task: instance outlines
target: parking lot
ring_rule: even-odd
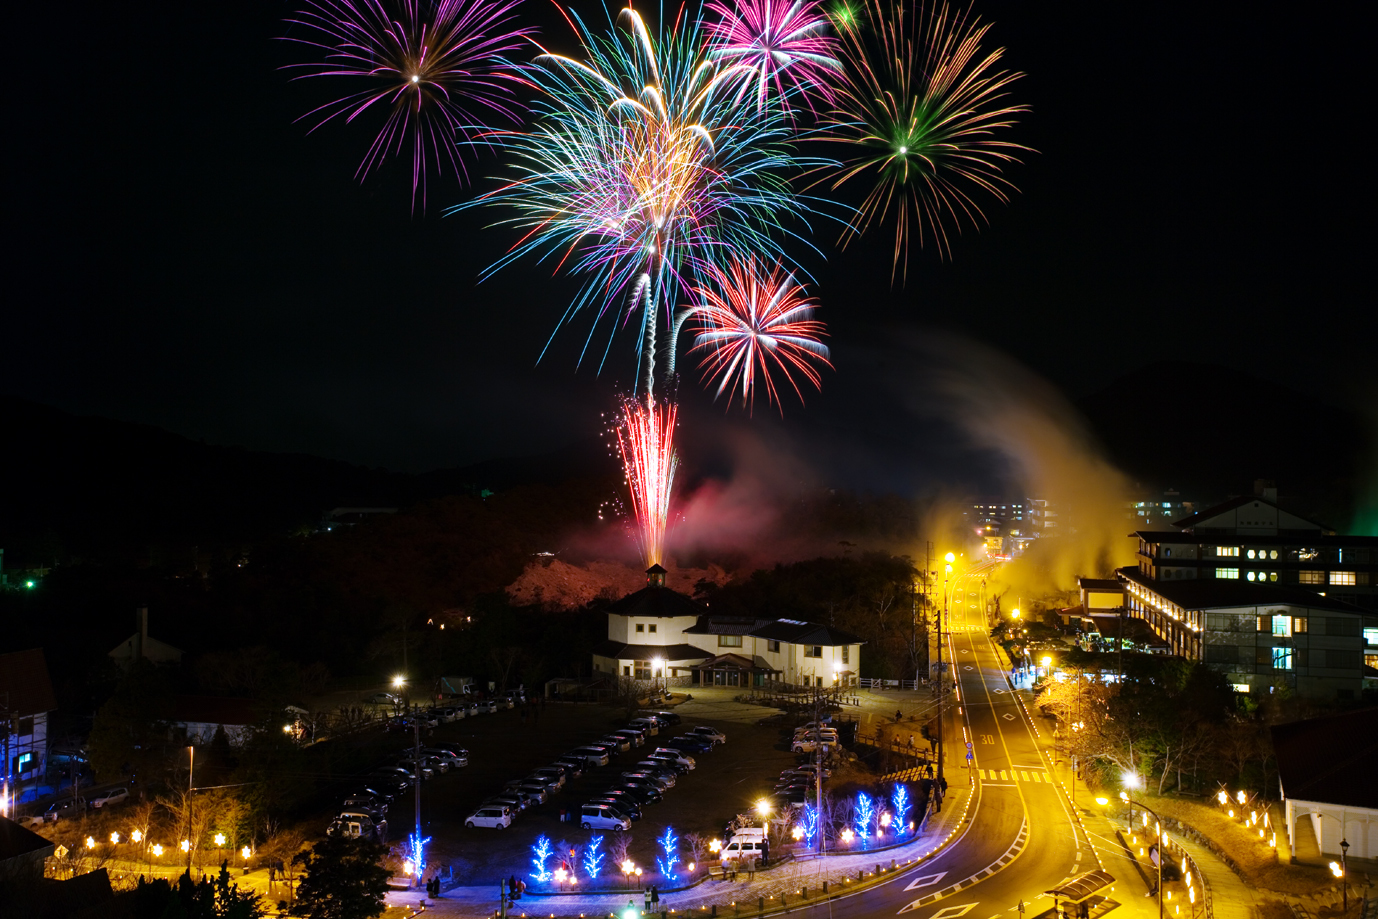
[[[421,789],[424,830],[432,839],[429,861],[434,865],[449,865],[470,884],[491,883],[530,871],[531,845],[539,835],[578,844],[597,832],[583,831],[577,822],[559,822],[561,809],[576,813],[581,803],[611,785],[654,747],[698,724],[708,724],[727,734],[727,742],[709,752],[692,754],[699,767],[680,777],[662,801],[644,806],[643,819],[632,824],[629,857],[641,865],[653,865],[656,854],[654,839],[669,824],[682,839],[690,832],[719,837],[726,822],[770,792],[780,771],[796,762],[776,729],[692,717],[648,740],[647,744],[613,756],[608,766],[590,769],[547,800],[520,813],[509,829],[467,828],[463,820],[485,799],[502,791],[506,781],[521,778],[574,748],[627,724],[624,712],[604,705],[551,704],[529,707],[525,723],[519,708],[443,724],[432,730],[430,741],[458,743],[469,750],[469,766],[424,782]],[[414,801],[408,793],[394,802],[388,814],[390,835],[394,843],[410,832],[414,818]],[[404,735],[395,735],[398,750],[407,745]]]

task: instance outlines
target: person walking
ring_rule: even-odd
[[[657,912],[661,911],[659,905],[660,901],[657,885],[652,885],[650,895],[651,912]]]

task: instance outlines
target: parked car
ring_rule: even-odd
[[[392,705],[397,704],[398,700],[395,695],[385,692],[377,692],[366,697],[365,704],[386,705]]]
[[[451,723],[463,717],[463,710],[454,706],[446,706],[437,710],[438,715],[442,723]]]
[[[696,769],[696,762],[694,758],[684,751],[671,748],[661,747],[646,756],[650,759],[666,759],[684,765],[690,770]]]
[[[692,728],[686,733],[707,737],[717,743],[725,743],[727,738],[725,734],[715,728],[705,725],[700,725]]]
[[[607,804],[586,804],[581,808],[580,819],[582,828],[586,830],[598,829],[603,830],[624,831],[630,829],[631,819]]]
[[[735,861],[749,859],[764,861],[768,853],[768,842],[763,839],[734,839],[724,846],[718,854],[721,861]]]
[[[599,747],[589,746],[583,746],[571,750],[568,755],[571,756],[582,757],[586,762],[595,767],[608,765],[609,757],[608,751]]]
[[[633,719],[629,722],[629,726],[645,730],[649,736],[654,736],[659,734],[661,726],[659,722],[652,718],[646,717],[639,717]]]
[[[662,780],[648,774],[624,777],[621,785],[652,790],[663,796],[668,790],[669,786]]]
[[[625,752],[631,749],[632,743],[632,739],[614,734],[608,734],[602,740],[602,742],[611,745],[617,753]]]
[[[543,766],[535,769],[531,774],[531,778],[540,780],[544,783],[552,786],[558,790],[563,788],[566,782],[563,770],[555,766]]]
[[[351,838],[362,838],[384,843],[387,838],[387,821],[376,822],[372,816],[361,811],[352,810],[341,813],[328,827],[327,834],[345,836]]]
[[[90,807],[94,809],[100,809],[107,806],[114,806],[126,802],[130,796],[127,788],[118,787],[94,796],[90,799]]]
[[[836,745],[836,741],[832,740],[811,738],[796,738],[791,745],[791,751],[795,753],[812,753],[816,751],[820,745],[828,752]]]
[[[457,744],[446,742],[433,742],[430,747],[438,749],[446,750],[465,760],[466,764],[469,757],[469,751],[465,748]]]
[[[808,763],[785,770],[786,775],[790,773],[812,777],[816,773],[821,771],[823,778],[827,778],[831,777],[831,770],[824,766],[819,766],[818,764]]]
[[[569,770],[566,778],[577,778],[583,775],[588,766],[588,761],[586,758],[569,755],[565,755],[556,759],[555,764],[562,766]]]
[[[628,780],[636,778],[646,778],[655,782],[663,790],[673,787],[676,783],[675,775],[662,773],[659,769],[641,768],[624,772],[622,777]]]
[[[477,703],[480,711],[487,713],[497,713],[500,704],[495,700],[489,699]]]
[[[605,791],[598,796],[598,800],[614,802],[615,807],[630,816],[635,820],[639,819],[650,799],[644,796],[638,791],[620,788],[613,788]]]
[[[599,796],[592,799],[587,803],[594,804],[604,804],[612,806],[614,810],[620,812],[634,822],[642,819],[643,813],[640,803],[627,796]]]
[[[633,781],[625,781],[608,790],[611,792],[625,791],[644,804],[663,802],[663,794],[659,789],[648,784],[637,784]]]
[[[73,799],[70,797],[66,797],[50,804],[43,814],[44,822],[56,823],[61,818],[76,817],[88,809],[88,801],[84,798]]]
[[[515,795],[521,798],[524,807],[529,807],[544,803],[548,800],[550,792],[547,786],[537,782],[519,779],[506,782],[505,790],[507,794]]]
[[[381,816],[386,815],[389,802],[380,797],[370,794],[357,793],[345,796],[341,805],[345,809],[358,809],[371,813],[375,813]]]
[[[422,750],[423,754],[434,757],[441,762],[448,762],[451,769],[461,768],[467,766],[469,762],[467,754],[461,754],[447,748],[439,747],[427,747]]]
[[[524,796],[514,793],[503,793],[490,797],[483,802],[486,804],[499,804],[508,807],[514,815],[526,809],[527,805],[527,801]]]
[[[653,717],[667,726],[680,724],[682,720],[679,715],[670,711],[652,710],[637,713],[642,717]]]
[[[713,745],[711,741],[683,735],[666,741],[666,746],[679,751],[698,753],[710,751]]]
[[[388,804],[392,803],[398,795],[387,783],[372,781],[347,796],[363,799],[373,799]]]
[[[511,808],[495,804],[485,804],[478,808],[465,819],[465,826],[472,828],[479,827],[492,828],[501,830],[510,826],[512,822]]]
[[[646,759],[638,762],[635,768],[651,771],[658,774],[677,777],[685,774],[689,771],[686,766],[667,760]]]

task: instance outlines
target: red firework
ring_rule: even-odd
[[[709,380],[718,379],[717,397],[728,391],[730,401],[740,388],[743,406],[752,404],[758,375],[770,401],[782,407],[773,374],[780,371],[802,401],[802,394],[792,374],[800,373],[816,388],[821,388],[821,375],[816,363],[830,368],[828,348],[819,340],[825,335],[823,323],[812,318],[814,305],[790,275],[777,265],[767,276],[751,258],[744,263],[735,260],[727,269],[712,268],[713,286],[694,288],[700,303],[693,308],[693,315],[703,329],[696,334],[691,352],[704,352],[700,366]]]
[[[623,404],[623,416],[616,432],[635,513],[638,521],[644,559],[648,567],[662,562],[670,494],[678,461],[672,446],[677,413],[674,403],[648,406],[634,399],[626,399]]]

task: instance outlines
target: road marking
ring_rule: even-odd
[[[1012,713],[1007,712],[1000,716],[1004,719],[1008,721],[1013,721],[1015,717]]]
[[[1034,782],[1041,782],[1042,780],[1038,772],[1034,772],[1032,775]]]
[[[1002,781],[1008,781],[1010,777],[1009,776],[1006,770],[1001,770],[1000,777]]]
[[[1027,782],[1030,781],[1030,775],[1026,772],[1021,772],[1020,775],[1023,781]]]
[[[946,907],[933,914],[929,919],[955,919],[964,915],[978,905],[979,901],[961,906],[952,906]]]
[[[943,871],[935,874],[926,875],[916,879],[904,888],[906,891],[921,887],[928,886],[936,883],[946,876],[947,872]]]
[[[974,668],[970,665],[964,665],[962,670],[968,671],[972,671]]]
[[[969,649],[960,649],[959,653],[964,654],[965,654],[969,653]]]

